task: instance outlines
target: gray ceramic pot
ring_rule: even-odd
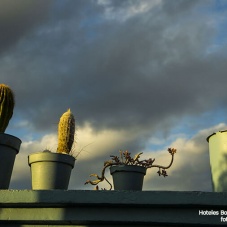
[[[32,188],[34,190],[43,190],[62,189],[67,190],[68,188],[70,178],[71,174],[71,171],[74,167],[75,159],[73,156],[66,154],[47,152],[49,151],[45,151],[43,152],[35,153],[28,156],[28,163],[31,168]]]
[[[22,141],[18,138],[8,134],[2,133],[0,133],[0,189],[8,189],[9,187],[10,182],[14,164],[16,156],[18,153],[20,148],[21,142]]]
[[[143,183],[144,176],[146,175],[146,168],[141,166],[127,165],[117,165],[119,166],[114,166],[110,167],[110,172],[113,178],[114,190],[133,190],[142,191]]]

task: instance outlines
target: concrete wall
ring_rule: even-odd
[[[125,191],[77,191],[73,190],[65,191],[60,190],[46,191],[18,190],[0,190],[0,226],[14,226],[18,227],[33,226],[93,226],[139,226],[218,226],[227,225],[227,193],[197,192],[150,191],[135,192]]]

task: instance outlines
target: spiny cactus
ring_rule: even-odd
[[[8,86],[4,84],[0,84],[0,132],[3,133],[4,133],[13,114],[14,104],[15,104],[14,99],[14,95],[12,91],[9,86]]]
[[[75,118],[69,108],[68,111],[63,114],[60,119],[58,126],[58,144],[57,153],[65,153],[69,154],[71,150],[74,141],[75,125]]]

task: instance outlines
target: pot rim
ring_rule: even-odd
[[[145,175],[146,175],[146,172],[147,168],[143,166],[133,165],[126,165],[122,164],[124,165],[115,165],[110,167],[110,171],[111,175],[116,172],[132,172],[141,173]]]
[[[17,137],[10,134],[4,133],[1,132],[0,135],[0,145],[11,147],[12,149],[16,150],[17,155],[19,152],[22,141]]]
[[[32,164],[38,162],[61,162],[72,166],[73,169],[75,162],[76,158],[71,155],[62,153],[50,152],[45,152],[41,151],[43,152],[38,152],[28,155],[28,163],[30,167],[31,165]]]
[[[213,133],[206,138],[207,142],[209,142],[209,140],[213,135],[217,135],[215,134],[217,133],[221,132],[219,133],[227,132],[227,130],[219,130],[221,131],[215,132]]]

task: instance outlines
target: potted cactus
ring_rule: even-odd
[[[12,116],[15,103],[14,99],[14,95],[10,87],[4,84],[0,84],[0,174],[0,189],[8,189],[9,187],[11,177],[14,164],[15,158],[19,151],[21,143],[20,139],[14,136],[5,133],[5,131]]]
[[[155,167],[159,169],[157,173],[161,176],[161,175],[165,177],[168,176],[166,170],[166,169],[170,168],[173,162],[174,158],[174,154],[176,153],[176,149],[172,148],[168,148],[168,152],[170,153],[172,157],[169,166],[153,165],[155,159],[150,158],[145,160],[139,160],[142,152],[137,154],[133,159],[130,154],[127,150],[125,151],[120,151],[120,157],[116,156],[109,156],[113,159],[104,162],[104,166],[102,170],[101,177],[96,174],[89,175],[98,178],[92,181],[88,179],[84,184],[89,184],[96,185],[105,180],[110,186],[110,190],[112,189],[112,185],[105,176],[105,172],[106,168],[110,167],[110,172],[113,178],[114,190],[134,190],[141,191],[143,186],[143,180],[147,169]],[[96,186],[95,190],[98,190],[100,187]]]
[[[57,152],[52,152],[48,150],[44,150],[44,151],[32,154],[28,156],[28,163],[30,167],[31,171],[32,183],[32,190],[44,190],[59,189],[63,189],[67,190],[70,178],[71,171],[74,167],[75,159],[70,153],[74,142],[75,126],[75,118],[69,108],[68,111],[63,114],[60,119],[58,126],[58,143]]]

